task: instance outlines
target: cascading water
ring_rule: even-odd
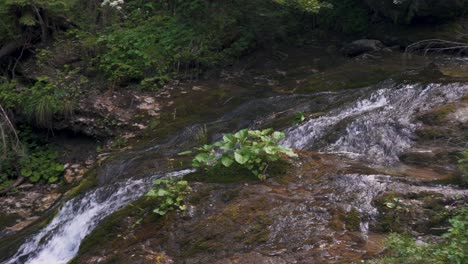
[[[286,131],[288,136],[281,144],[298,149],[318,149],[325,152],[343,153],[374,163],[384,164],[396,161],[400,153],[411,146],[414,132],[418,125],[414,120],[415,114],[457,99],[468,93],[468,86],[459,84],[442,85],[436,84],[397,85],[392,82],[384,82],[376,89],[367,88],[350,91],[345,94],[336,93],[298,96],[280,96],[264,99],[258,99],[247,103],[213,123],[208,124],[210,131],[220,134],[227,128],[236,129],[246,127],[255,127],[270,116],[275,116],[277,112],[320,111],[322,105],[330,106],[334,103],[342,105],[321,116],[290,128]],[[81,241],[108,215],[140,197],[150,188],[151,183],[150,178],[112,183],[66,202],[51,223],[23,245],[13,257],[5,263],[55,264],[66,263],[77,254]],[[335,196],[337,202],[343,201],[354,195],[354,200],[348,203],[356,207],[365,215],[372,216],[374,210],[370,203],[375,196],[389,188],[393,188],[386,175],[337,175],[332,182],[327,182],[327,187],[337,190]],[[172,145],[188,141],[198,126],[194,126],[170,140],[164,146],[170,153],[180,151]],[[160,150],[159,146],[143,150],[140,154]],[[181,176],[191,171],[180,171],[165,176]],[[315,100],[325,100],[321,105]],[[325,139],[325,144],[316,144]],[[362,226],[363,231],[368,227]]]
[[[379,164],[391,163],[398,160],[398,155],[411,146],[414,132],[419,125],[413,121],[415,113],[426,111],[437,105],[453,101],[468,93],[468,85],[452,84],[448,85],[434,84],[424,85],[420,84],[412,85],[398,85],[383,83],[387,87],[377,90],[353,103],[339,109],[333,110],[328,114],[308,121],[303,124],[288,129],[286,138],[281,144],[298,149],[310,149],[315,147],[315,143],[328,134],[337,130],[344,130],[339,132],[339,138],[334,142],[330,142],[321,150],[330,153],[341,153],[360,158],[368,162]]]
[[[77,254],[81,241],[107,216],[142,196],[151,187],[151,179],[155,177],[180,177],[189,173],[192,170],[184,170],[137,180],[133,179],[108,185],[94,190],[79,197],[74,198],[66,202],[52,222],[23,245],[13,257],[4,264],[24,263],[33,264],[57,264],[66,263],[70,260]]]

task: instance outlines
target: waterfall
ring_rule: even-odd
[[[83,195],[67,201],[59,211],[56,217],[47,226],[21,246],[17,253],[9,260],[4,264],[22,263],[33,264],[64,264],[71,260],[78,252],[81,241],[107,216],[142,196],[148,191],[151,186],[151,179],[158,177],[180,177],[191,172],[193,170],[184,170],[170,173],[163,175],[158,175],[142,179],[130,179],[98,188]]]
[[[389,81],[380,84],[378,89],[357,89],[347,92],[340,99],[338,94],[331,94],[329,100],[338,100],[339,106],[318,117],[309,120],[286,130],[287,137],[281,142],[282,145],[299,149],[317,149],[324,152],[344,154],[376,164],[386,164],[396,162],[400,154],[412,146],[415,131],[419,125],[415,118],[416,114],[425,112],[437,106],[457,100],[468,93],[468,86],[460,84],[412,84],[400,85]],[[77,254],[82,240],[107,216],[142,196],[151,186],[151,179],[157,177],[180,177],[192,171],[184,170],[162,175],[111,183],[68,201],[62,206],[57,215],[48,225],[22,245],[16,254],[9,260],[3,263],[55,264],[66,263]],[[251,120],[259,117],[265,119],[269,111],[296,111],[306,109],[315,98],[311,95],[306,96],[281,96],[257,100],[246,104],[215,122],[208,124],[212,127],[229,127],[228,124],[261,123],[260,120]],[[351,185],[357,186],[353,191],[363,195],[358,196],[359,210],[372,212],[370,202],[373,197],[387,188],[388,184],[381,180],[387,176],[364,177],[352,175],[336,179],[336,184],[341,184],[345,190]],[[171,145],[177,142],[190,141],[190,136],[194,129],[190,128],[189,135],[181,134],[168,143]],[[358,99],[348,100],[347,94],[352,96]],[[158,148],[153,147],[144,151],[153,151]],[[342,195],[347,195],[347,191],[341,191]],[[250,114],[246,118],[245,113]],[[239,121],[242,115],[243,121]]]
[[[411,146],[413,141],[414,133],[418,126],[414,119],[415,113],[424,112],[438,105],[454,101],[468,93],[468,86],[459,84],[444,85],[440,84],[428,84],[397,85],[389,83],[386,87],[375,91],[343,107],[331,111],[327,114],[291,128],[286,131],[287,137],[281,144],[298,149],[312,149],[316,143],[328,134],[338,132],[339,136],[334,142],[329,142],[321,151],[331,153],[341,153],[373,163],[380,164],[386,164],[398,161],[398,155]]]

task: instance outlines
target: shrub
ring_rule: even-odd
[[[43,127],[50,127],[54,116],[68,116],[73,110],[72,95],[65,89],[60,88],[47,77],[39,77],[32,87],[26,88],[21,88],[18,82],[14,81],[0,84],[0,103],[6,108],[21,111],[32,121],[36,123],[36,125]]]
[[[158,203],[158,207],[153,210],[153,212],[162,216],[166,215],[169,211],[178,210],[185,210],[184,200],[186,196],[190,191],[190,188],[187,181],[167,180],[158,179],[158,180],[153,181],[153,188],[145,196],[150,197],[156,199]]]
[[[19,134],[19,138],[21,141],[21,149],[14,151],[12,150],[7,152],[0,156],[0,191],[11,185],[20,176],[27,178],[30,182],[35,183],[39,182],[48,183],[54,183],[59,181],[64,171],[64,167],[58,160],[58,153],[52,148],[35,137],[31,130],[23,127]],[[0,151],[4,146],[0,142]]]
[[[358,1],[352,0],[331,0],[327,1],[332,5],[332,8],[324,9],[318,16],[318,24],[323,27],[342,32],[349,34],[363,33],[368,29],[370,18],[369,11],[363,4]]]
[[[54,183],[58,181],[62,175],[64,171],[64,166],[57,161],[58,156],[57,152],[53,150],[46,146],[41,147],[35,147],[30,150],[29,154],[20,161],[21,170],[20,171],[21,176],[28,178],[30,182],[35,183],[40,181],[48,183]]]
[[[217,164],[221,164],[228,168],[235,162],[247,169],[260,179],[265,181],[270,161],[274,162],[282,157],[280,156],[297,157],[293,150],[279,145],[278,142],[285,137],[285,134],[271,129],[259,130],[253,130],[243,129],[234,134],[225,134],[222,140],[210,145],[205,145],[201,148],[197,148],[198,153],[193,160],[193,167],[199,167],[205,165],[211,166]]]
[[[386,248],[389,253],[386,257],[376,260],[370,262],[373,263],[397,263],[406,264],[429,263],[440,264],[451,263],[460,264],[468,262],[468,255],[466,255],[466,250],[468,246],[468,208],[466,207],[461,209],[457,215],[450,220],[451,227],[447,233],[443,235],[444,241],[437,244],[417,245],[415,240],[407,235],[391,234],[386,243]]]

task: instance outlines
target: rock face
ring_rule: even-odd
[[[395,22],[404,24],[408,24],[417,18],[423,18],[441,20],[453,18],[462,13],[464,8],[468,7],[468,0],[388,0],[364,0],[365,3],[374,11],[383,16],[391,19]]]
[[[357,56],[367,52],[378,51],[384,50],[385,48],[384,44],[380,41],[379,40],[367,39],[360,39],[348,44],[343,47],[342,52],[345,55],[351,57]]]

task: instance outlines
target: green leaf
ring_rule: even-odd
[[[159,197],[170,195],[170,192],[166,191],[168,190],[162,189],[158,189],[156,192],[156,196],[160,196]]]
[[[58,177],[52,177],[48,179],[49,184],[50,183],[53,183],[57,181],[58,181]]]
[[[158,208],[156,209],[154,209],[153,212],[162,216],[164,216],[166,213],[166,211],[161,210]]]
[[[223,137],[223,141],[233,143],[235,144],[237,141],[237,139],[233,136],[235,135],[229,134],[225,134]]]
[[[177,185],[184,186],[188,186],[188,181],[179,181],[178,180]]]
[[[59,172],[63,172],[64,170],[64,166],[61,164],[56,164],[54,170],[55,168],[55,171]]]
[[[242,153],[238,150],[234,153],[234,157],[236,161],[237,162],[242,165],[243,164],[245,164],[249,159],[250,158],[248,154],[246,153]]]
[[[40,179],[40,175],[35,175],[31,177],[30,176],[29,180],[34,183],[38,182]]]
[[[244,142],[247,138],[249,134],[247,129],[243,129],[234,134],[234,137],[238,139],[239,141]]]
[[[197,154],[194,159],[195,160],[201,163],[207,163],[209,160],[209,156],[210,158],[209,154],[205,153],[199,153],[201,154]]]
[[[285,138],[285,134],[283,132],[276,131],[272,134],[273,140],[274,138],[277,142],[278,141]]]
[[[231,165],[234,161],[230,156],[224,155],[223,155],[221,159],[221,163],[226,167],[230,167]]]
[[[23,177],[29,177],[33,174],[32,173],[31,169],[27,168],[24,168],[23,170],[22,168],[20,172]]]
[[[182,156],[192,154],[192,151],[184,151],[177,154],[180,156]]]
[[[277,148],[272,146],[266,146],[263,150],[266,152],[264,153],[271,154],[276,154],[277,150]]]

